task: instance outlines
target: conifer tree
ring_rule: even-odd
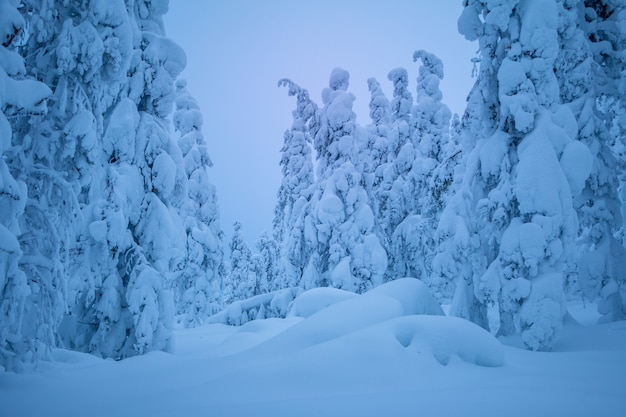
[[[185,314],[187,326],[201,324],[205,318],[217,312],[222,305],[221,290],[223,275],[223,236],[219,222],[219,213],[215,188],[209,181],[208,168],[212,166],[207,149],[207,145],[201,132],[202,122],[202,115],[195,99],[189,94],[184,79],[176,82],[176,110],[173,116],[175,130],[180,134],[178,145],[182,153],[183,163],[187,181],[176,181],[176,186],[181,187],[181,191],[176,193],[184,203],[180,205],[181,215],[187,235],[184,265],[176,279],[172,284],[177,295],[176,308],[178,314]]]
[[[317,152],[318,184],[312,199],[311,209],[305,221],[305,237],[315,250],[303,277],[303,287],[332,286],[355,292],[363,292],[381,283],[383,274],[387,266],[387,255],[374,231],[374,218],[360,174],[354,167],[360,164],[358,150],[360,146],[355,117],[352,107],[354,96],[347,92],[350,74],[342,69],[335,69],[331,74],[329,85],[322,93],[324,108],[320,109],[319,124],[314,140]]]
[[[280,163],[283,177],[278,193],[278,200],[274,212],[273,232],[275,241],[280,245],[281,258],[285,269],[284,282],[275,281],[276,285],[291,287],[298,285],[311,253],[311,248],[306,242],[304,234],[303,221],[306,211],[309,207],[313,189],[314,178],[309,125],[315,122],[317,106],[310,98],[307,90],[302,88],[290,80],[281,79],[278,86],[288,86],[288,95],[297,97],[296,108],[292,113],[293,121],[291,128],[285,132]]]
[[[29,191],[27,207],[22,216],[24,253],[32,258],[42,256],[50,260],[48,264],[29,262],[27,274],[40,281],[57,280],[52,292],[59,301],[33,300],[32,305],[58,306],[43,314],[53,318],[45,328],[66,347],[93,352],[102,356],[120,358],[156,349],[169,349],[174,311],[169,288],[185,256],[185,235],[180,216],[180,180],[185,178],[180,151],[170,137],[168,121],[174,99],[173,80],[185,65],[185,52],[164,36],[162,15],[166,10],[163,3],[153,2],[94,1],[80,4],[26,0],[22,10],[31,32],[23,48],[27,70],[53,89],[51,111],[36,124],[16,124],[16,152],[10,160],[18,176],[22,175]],[[68,311],[59,328],[58,320]]]
[[[280,256],[277,243],[267,232],[263,232],[256,244],[257,252],[256,282],[254,295],[256,295],[279,289],[286,288],[283,268],[280,262]]]
[[[443,78],[443,62],[433,54],[422,50],[414,52],[414,61],[422,60],[417,81],[417,104],[413,107],[410,121],[411,127],[411,147],[414,157],[408,172],[402,177],[401,196],[400,200],[404,202],[404,218],[393,230],[391,250],[394,259],[390,273],[395,277],[413,276],[422,280],[432,288],[434,293],[440,300],[450,296],[447,285],[439,285],[435,289],[431,283],[432,261],[434,254],[434,231],[445,200],[447,188],[446,181],[450,181],[450,174],[442,172],[452,166],[448,161],[444,164],[444,152],[448,149],[450,120],[451,114],[447,106],[442,103],[442,94],[439,88],[439,83]]]
[[[616,115],[626,107],[626,85],[623,78],[626,73],[626,30],[622,27],[626,14],[626,6],[618,2],[604,1],[579,1],[564,5],[564,22],[561,35],[564,46],[559,57],[558,73],[563,101],[568,101],[578,123],[578,139],[592,151],[593,162],[591,173],[575,203],[580,221],[577,272],[579,285],[585,297],[592,300],[600,296],[599,310],[606,320],[620,319],[626,317],[626,282],[621,272],[626,268],[626,250],[621,242],[616,238],[623,228],[623,220],[619,195],[620,180],[619,173],[624,171],[625,161],[617,158],[612,150],[624,132],[624,124],[620,127]]]
[[[229,279],[227,283],[226,296],[226,303],[249,298],[254,295],[256,284],[256,275],[253,268],[252,261],[252,253],[244,238],[241,223],[237,221],[233,223],[234,232],[229,245],[231,254],[230,258],[231,262],[231,266]]]
[[[389,265],[396,265],[394,252],[391,246],[394,231],[408,213],[408,203],[405,199],[404,187],[406,179],[415,158],[415,150],[411,140],[411,112],[413,104],[412,94],[408,90],[408,72],[403,68],[396,68],[389,72],[388,77],[394,86],[394,96],[391,102],[391,123],[388,128],[386,139],[386,159],[376,168],[376,174],[374,196],[377,216],[380,220],[380,230],[381,240],[390,258]]]
[[[589,149],[577,141],[577,128],[570,110],[561,103],[558,82],[554,71],[560,48],[558,29],[562,3],[537,1],[490,3],[478,0],[467,2],[459,23],[459,30],[467,39],[479,41],[481,64],[479,77],[470,95],[464,122],[476,145],[465,161],[466,169],[462,187],[448,206],[439,223],[438,235],[441,243],[451,251],[446,256],[448,261],[467,262],[466,266],[450,265],[450,271],[458,269],[463,280],[458,283],[452,311],[485,326],[494,334],[521,333],[523,342],[530,349],[548,350],[561,325],[565,310],[563,287],[563,272],[572,261],[573,245],[577,228],[577,219],[572,200],[580,191],[580,184],[589,174]],[[576,161],[577,170],[571,168],[571,161]]]
[[[24,215],[28,199],[27,184],[18,179],[27,176],[26,167],[17,168],[12,161],[20,154],[19,141],[13,141],[14,134],[13,127],[26,120],[35,122],[47,112],[46,98],[51,94],[50,89],[40,82],[25,78],[26,74],[23,58],[15,51],[25,36],[25,22],[14,3],[8,0],[0,0],[0,82],[0,297],[0,370],[19,371],[32,368],[42,354],[46,354],[49,347],[54,345],[54,337],[48,327],[58,324],[59,307],[63,301],[53,290],[58,281],[54,275],[44,274],[39,281],[28,278],[29,263],[36,260],[43,270],[49,268],[51,260],[24,257],[29,251],[24,242],[20,222]],[[52,305],[43,304],[36,312],[32,302],[52,300]]]
[[[380,185],[383,179],[384,170],[389,159],[389,153],[390,151],[388,137],[391,119],[391,105],[382,90],[380,85],[376,79],[370,78],[368,81],[368,88],[370,92],[370,101],[369,105],[371,124],[368,128],[369,132],[367,148],[368,158],[370,165],[365,183],[366,189],[370,198],[370,203],[377,216],[380,208],[377,203],[376,190]]]

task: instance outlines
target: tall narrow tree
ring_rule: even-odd
[[[310,99],[308,91],[290,80],[281,79],[278,86],[288,86],[288,95],[297,97],[296,108],[292,113],[293,121],[291,128],[285,132],[280,163],[283,176],[278,193],[278,200],[274,212],[273,232],[275,241],[280,245],[281,256],[285,270],[285,282],[279,286],[292,287],[298,285],[311,254],[311,247],[306,242],[304,231],[304,219],[309,208],[313,190],[314,176],[311,147],[312,140],[309,129],[309,124],[315,123],[317,105]]]
[[[231,255],[230,256],[231,264],[230,275],[226,287],[225,292],[226,304],[238,300],[248,299],[254,295],[256,284],[256,277],[252,263],[252,253],[244,238],[241,223],[237,221],[233,223],[234,232],[229,245]]]
[[[312,199],[312,207],[305,224],[305,233],[315,249],[303,278],[305,287],[318,286],[333,286],[356,292],[363,292],[381,283],[387,264],[386,253],[374,231],[374,218],[360,174],[356,169],[359,145],[355,115],[351,108],[355,97],[347,91],[350,74],[342,69],[335,69],[331,74],[328,87],[323,92],[324,108],[320,110],[319,128],[314,139],[317,152],[318,184]]]
[[[217,312],[222,305],[221,292],[224,268],[223,263],[223,233],[220,227],[216,191],[214,185],[209,181],[208,170],[212,165],[207,149],[207,145],[201,131],[203,120],[198,104],[188,91],[184,79],[176,82],[176,110],[173,116],[175,130],[181,135],[178,143],[183,159],[179,165],[184,165],[184,174],[187,181],[177,179],[175,187],[182,188],[175,194],[181,198],[180,210],[186,232],[186,254],[182,268],[172,284],[177,295],[176,304],[178,314],[185,314],[187,326],[201,324],[205,318]]]
[[[401,196],[400,200],[404,202],[404,218],[394,229],[391,241],[391,250],[394,261],[391,265],[391,275],[396,277],[413,276],[422,280],[432,288],[435,295],[441,300],[449,297],[449,290],[443,281],[435,289],[431,283],[432,261],[434,254],[434,233],[445,198],[445,182],[450,174],[442,174],[442,169],[451,165],[443,165],[445,154],[448,149],[450,121],[451,113],[447,106],[442,103],[442,94],[439,88],[439,83],[443,78],[443,63],[437,56],[422,50],[414,52],[414,61],[420,60],[421,64],[417,81],[417,102],[413,108],[410,121],[411,127],[411,147],[414,157],[407,173],[402,177]],[[437,170],[438,176],[434,175]]]
[[[593,160],[592,171],[575,203],[580,220],[579,257],[577,266],[578,282],[585,297],[593,300],[600,296],[599,312],[608,320],[619,319],[626,317],[626,280],[621,272],[626,268],[626,250],[621,242],[616,238],[623,228],[623,219],[619,195],[620,175],[624,170],[626,161],[617,159],[612,150],[619,138],[624,136],[624,126],[620,127],[616,114],[626,107],[626,84],[623,79],[626,74],[626,31],[623,27],[623,22],[626,17],[626,6],[618,2],[606,1],[579,1],[564,5],[566,12],[561,36],[564,46],[559,57],[558,72],[563,100],[569,101],[579,128],[578,139],[592,151]]]

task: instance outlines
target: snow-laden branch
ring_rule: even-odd
[[[284,87],[282,86],[288,87],[288,95],[290,96],[294,96],[300,94],[302,90],[302,88],[297,84],[291,80],[286,78],[285,78],[278,80],[278,87]]]
[[[289,79],[284,78],[278,81],[278,87],[282,87],[284,86],[288,87],[288,96],[296,96],[297,100],[297,107],[293,114],[294,116],[294,123],[299,120],[300,122],[295,124],[303,123],[302,124],[307,123],[314,115],[317,109],[317,105],[311,100],[308,91]]]
[[[414,62],[421,59],[423,67],[422,68],[429,73],[433,74],[437,76],[442,80],[444,76],[443,68],[443,64],[441,60],[435,55],[424,50],[418,50],[414,52],[413,59]],[[422,70],[420,68],[420,73]]]

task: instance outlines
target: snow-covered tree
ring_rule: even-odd
[[[408,205],[403,190],[407,176],[415,158],[415,150],[411,140],[411,111],[413,104],[412,94],[408,90],[408,74],[405,68],[396,68],[389,72],[388,77],[394,86],[393,98],[391,102],[391,122],[387,129],[385,148],[386,160],[382,160],[376,169],[376,176],[374,182],[374,198],[377,218],[379,219],[381,240],[390,258],[389,265],[395,265],[394,253],[391,247],[394,232],[396,228],[408,214]]]
[[[311,253],[311,248],[307,246],[304,237],[303,220],[312,195],[314,178],[311,147],[311,138],[309,130],[309,123],[314,123],[316,115],[317,106],[310,98],[307,90],[302,88],[290,80],[282,79],[278,85],[288,87],[288,95],[297,97],[296,109],[292,112],[293,120],[291,128],[285,132],[280,163],[283,176],[278,193],[278,200],[274,212],[273,232],[275,241],[281,246],[281,255],[285,269],[285,282],[281,283],[275,282],[273,286],[278,285],[292,287],[298,285]]]
[[[623,23],[626,18],[626,6],[620,2],[604,1],[573,1],[565,5],[560,33],[563,45],[557,67],[562,100],[569,102],[579,127],[578,138],[592,151],[593,161],[591,173],[575,203],[580,220],[579,255],[577,270],[578,283],[585,297],[592,300],[601,296],[599,311],[608,319],[618,319],[626,316],[626,282],[622,272],[626,267],[626,250],[616,237],[623,227],[623,220],[619,200],[620,172],[624,171],[624,161],[616,158],[612,150],[621,134],[616,114],[626,103],[626,85],[623,80],[626,73],[626,28]]]
[[[47,2],[25,0],[21,11],[29,29],[20,51],[25,58],[26,73],[42,81],[54,91],[47,115],[38,119],[16,120],[14,126],[15,145],[7,160],[15,178],[23,180],[28,191],[26,206],[20,218],[22,252],[29,260],[23,269],[29,279],[39,285],[38,291],[32,291],[25,305],[39,310],[31,318],[46,317],[45,331],[68,347],[117,358],[170,347],[173,309],[169,287],[184,265],[186,238],[181,212],[187,186],[182,153],[170,136],[169,117],[174,99],[174,80],[185,64],[185,53],[164,35],[162,15],[167,10],[165,2],[135,1]],[[58,322],[66,311],[66,316],[57,330]],[[33,333],[39,327],[28,324]],[[32,340],[47,340],[39,335]]]
[[[28,247],[23,250],[22,229],[20,222],[24,215],[28,198],[27,187],[24,182],[16,179],[5,161],[6,157],[18,151],[12,139],[13,131],[9,118],[15,123],[22,119],[35,121],[47,112],[46,99],[51,93],[50,89],[40,82],[25,78],[26,72],[22,57],[16,52],[16,48],[25,35],[24,30],[25,22],[17,9],[19,2],[0,0],[0,192],[0,371],[7,370],[19,371],[34,366],[38,358],[55,342],[51,327],[57,326],[59,319],[59,310],[63,313],[62,298],[54,290],[59,277],[49,274],[42,275],[40,280],[34,279],[27,274],[33,269],[51,270],[50,263],[56,259],[25,257]],[[16,176],[23,177],[27,168],[23,166]],[[38,301],[51,303],[37,306]]]
[[[187,326],[201,324],[206,317],[217,312],[222,305],[221,290],[223,275],[223,247],[215,187],[209,181],[207,170],[212,164],[207,151],[207,147],[201,131],[202,123],[202,114],[197,103],[187,90],[185,80],[179,80],[176,84],[176,110],[173,117],[175,130],[181,135],[178,144],[182,154],[187,181],[176,181],[176,186],[181,187],[186,184],[186,188],[181,189],[182,194],[181,215],[187,235],[186,254],[183,267],[173,284],[177,295],[176,306],[177,314],[185,314]]]
[[[350,74],[342,69],[334,69],[331,74],[329,85],[322,93],[324,107],[320,110],[319,125],[314,140],[317,153],[318,175],[319,180],[311,202],[311,208],[304,225],[306,242],[315,249],[303,276],[303,287],[332,286],[360,293],[380,284],[387,265],[386,253],[374,231],[374,217],[363,183],[361,175],[355,168],[358,162],[361,133],[357,127],[352,106],[355,97],[347,91]]]
[[[448,107],[442,103],[442,93],[439,87],[440,81],[444,79],[443,63],[436,55],[423,50],[419,50],[414,53],[413,60],[422,62],[417,80],[417,100],[412,112],[413,138],[414,146],[416,146],[424,157],[430,158],[440,162],[443,158],[442,154],[443,148],[449,143],[449,134],[451,113]]]
[[[257,254],[254,255],[255,261],[256,283],[254,293],[256,295],[283,288],[285,287],[285,278],[283,277],[284,271],[280,262],[280,256],[278,246],[276,242],[267,232],[263,232],[256,244]]]
[[[406,69],[400,67],[392,70],[388,73],[388,79],[392,82],[394,89],[393,94],[393,98],[390,104],[391,106],[391,117],[393,122],[400,120],[402,120],[408,123],[409,122],[413,105],[413,98],[408,89],[408,74]],[[408,127],[399,127],[395,126],[399,131],[398,136],[405,136],[408,131]],[[396,155],[403,141],[400,141],[392,146],[392,150]]]
[[[556,1],[516,1],[488,2],[469,0],[459,20],[459,30],[468,40],[479,40],[481,65],[478,79],[470,95],[464,122],[476,145],[465,161],[466,170],[462,187],[447,207],[440,221],[437,233],[440,244],[439,263],[449,262],[448,273],[456,272],[463,279],[457,285],[453,313],[467,317],[485,326],[494,334],[521,333],[523,342],[530,349],[549,350],[565,313],[563,288],[564,272],[573,261],[573,245],[578,225],[572,199],[579,194],[591,168],[589,149],[577,140],[577,127],[572,111],[561,103],[555,70],[560,48],[558,29],[563,4]]]
[[[230,275],[227,281],[224,297],[227,304],[237,300],[241,300],[249,298],[254,295],[256,284],[256,275],[253,268],[252,261],[252,253],[244,238],[241,222],[236,221],[233,225],[234,232],[229,244],[230,252],[230,263],[231,261]]]
[[[370,166],[366,173],[365,184],[366,190],[370,196],[370,203],[376,215],[379,208],[376,199],[377,194],[375,190],[380,184],[384,175],[384,170],[389,159],[389,144],[387,136],[388,135],[391,121],[391,105],[384,93],[378,81],[373,77],[368,80],[368,88],[370,92],[370,101],[369,106],[371,123],[368,127],[369,131],[369,137],[367,145],[368,158]]]
[[[369,115],[372,122],[372,131],[379,137],[386,137],[388,126],[391,120],[391,105],[384,93],[378,81],[374,78],[368,78],[368,89],[371,95],[369,106],[370,111]]]
[[[93,208],[87,243],[89,249],[100,251],[102,261],[104,253],[109,253],[109,261],[101,263],[103,293],[96,292],[94,304],[98,327],[89,344],[89,350],[105,356],[124,357],[154,349],[169,350],[173,313],[173,302],[169,287],[184,263],[186,242],[186,234],[177,210],[184,194],[175,184],[185,178],[180,149],[170,135],[170,129],[166,118],[171,112],[175,97],[174,80],[184,66],[186,58],[183,51],[169,39],[163,37],[162,15],[166,10],[158,3],[137,2],[130,11],[121,3],[107,3],[100,12],[108,19],[120,19],[124,16],[137,26],[132,43],[134,48],[126,53],[131,57],[127,73],[133,74],[131,78],[120,76],[126,96],[112,102],[108,110],[101,117],[107,117],[106,129],[102,138],[102,146],[106,160],[106,187],[104,195],[90,204]]]
[[[422,60],[417,81],[417,102],[413,108],[410,121],[411,143],[404,146],[414,155],[409,171],[401,177],[402,181],[398,187],[404,207],[405,218],[395,227],[391,240],[391,255],[393,259],[390,274],[395,277],[412,276],[421,279],[432,287],[430,282],[434,252],[434,231],[446,199],[451,180],[454,160],[449,158],[455,150],[449,148],[450,111],[446,105],[442,103],[442,94],[439,88],[439,83],[443,78],[443,63],[437,56],[422,50],[414,52],[414,61]],[[448,286],[443,282],[433,289],[439,300],[450,296]]]
[[[84,222],[92,216],[86,208],[94,198],[99,198],[104,188],[105,162],[98,142],[104,133],[104,113],[123,87],[120,79],[126,79],[132,52],[131,24],[123,4],[110,4],[108,13],[106,3],[94,3],[92,8],[87,5],[69,5],[51,2],[26,1],[22,9],[31,32],[27,44],[22,48],[28,70],[54,90],[53,103],[47,117],[36,124],[20,126],[20,166],[36,166],[40,175],[25,175],[33,208],[24,218],[29,227],[29,251],[34,254],[40,253],[53,260],[52,271],[60,282],[55,288],[67,290],[67,301],[73,318],[79,317],[91,322],[83,313],[93,298],[97,275],[85,267],[91,253],[85,245]],[[31,272],[41,276],[42,268]],[[51,331],[56,331],[56,325],[50,325]],[[80,209],[80,217],[75,213]],[[77,342],[83,346],[87,343]]]

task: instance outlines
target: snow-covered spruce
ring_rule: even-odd
[[[225,302],[229,304],[237,300],[241,300],[249,298],[255,295],[256,279],[252,263],[252,253],[243,236],[242,224],[236,220],[233,225],[234,232],[229,245],[231,255],[230,256],[231,265],[228,279],[224,289]]]
[[[407,203],[404,199],[403,187],[406,176],[411,167],[415,155],[413,146],[410,141],[411,133],[410,127],[411,109],[413,105],[413,99],[411,94],[408,90],[408,75],[405,68],[395,68],[387,74],[394,87],[393,98],[390,105],[391,115],[391,121],[385,130],[386,135],[378,165],[375,170],[374,189],[373,198],[376,216],[379,220],[381,241],[390,259],[389,265],[395,265],[394,254],[391,248],[392,236],[396,228],[408,213]],[[377,93],[380,98],[382,93]]]
[[[469,97],[465,123],[476,146],[466,158],[466,171],[461,189],[447,207],[440,221],[438,232],[440,241],[439,262],[452,262],[447,271],[459,273],[463,280],[458,284],[452,311],[482,325],[495,334],[521,333],[525,345],[530,349],[549,350],[560,327],[565,311],[563,288],[564,272],[573,261],[573,245],[578,225],[572,198],[581,191],[576,185],[587,178],[590,170],[587,147],[576,141],[578,129],[570,109],[561,103],[555,69],[560,48],[558,29],[562,7],[562,3],[537,1],[511,1],[495,4],[478,1],[468,1],[459,22],[459,31],[470,40],[478,40],[482,58],[479,77]],[[575,172],[571,163],[564,163],[569,154],[575,161]]]
[[[278,192],[276,205],[274,212],[273,234],[279,248],[281,261],[278,266],[283,282],[276,282],[271,285],[275,288],[287,288],[299,285],[303,272],[309,261],[312,251],[312,246],[306,242],[304,229],[306,214],[310,209],[314,183],[314,174],[312,157],[310,125],[315,128],[318,106],[310,99],[308,91],[290,80],[282,78],[278,85],[288,87],[288,95],[296,97],[296,109],[292,112],[293,120],[291,128],[285,132],[280,162],[283,178]]]
[[[414,60],[422,62],[417,80],[417,102],[412,110],[410,121],[411,141],[402,150],[399,156],[412,155],[409,169],[396,180],[402,183],[393,187],[403,195],[398,199],[404,203],[405,216],[393,231],[391,242],[391,276],[413,276],[426,282],[433,290],[439,300],[450,299],[452,286],[448,280],[439,279],[434,283],[432,279],[432,261],[435,254],[434,231],[451,186],[454,166],[457,161],[452,156],[458,151],[450,145],[450,111],[446,105],[442,103],[442,94],[439,88],[439,83],[443,78],[443,62],[433,54],[421,50],[414,53]]]
[[[348,91],[349,73],[342,69],[334,69],[331,74],[328,87],[322,93],[324,107],[320,110],[319,125],[314,140],[317,153],[318,182],[311,200],[311,208],[305,220],[305,240],[315,250],[304,273],[302,287],[307,288],[330,286],[361,293],[380,284],[387,266],[387,255],[374,231],[374,217],[367,194],[363,186],[361,175],[355,168],[358,163],[359,147],[365,133],[357,127],[352,106],[355,97]]]
[[[201,131],[203,119],[198,104],[188,91],[184,80],[178,80],[176,84],[176,110],[173,116],[174,128],[180,135],[178,146],[182,154],[182,161],[176,161],[179,168],[182,164],[187,181],[178,177],[182,174],[176,170],[174,187],[178,187],[177,196],[181,198],[180,213],[186,233],[186,255],[183,268],[177,274],[171,284],[176,296],[176,314],[185,314],[185,326],[193,326],[201,324],[209,316],[217,312],[223,305],[221,291],[224,277],[222,233],[219,222],[220,218],[215,187],[209,182],[208,169],[212,164],[207,149],[207,145]]]
[[[559,30],[562,46],[557,63],[557,73],[562,101],[567,102],[578,124],[578,139],[591,150],[591,174],[586,181],[582,178],[568,177],[580,193],[575,198],[575,205],[580,221],[576,268],[571,268],[568,275],[567,287],[570,292],[578,293],[592,301],[599,296],[602,300],[598,307],[605,320],[623,319],[626,315],[626,279],[622,273],[626,268],[626,251],[618,236],[623,235],[623,214],[621,210],[623,198],[619,196],[620,183],[623,190],[625,159],[615,154],[615,148],[624,147],[625,124],[618,119],[623,116],[626,102],[626,84],[624,78],[626,67],[626,31],[622,23],[626,17],[626,6],[618,2],[605,1],[587,2],[577,1],[564,5],[562,24]],[[560,163],[570,165],[570,170],[576,173],[575,165],[579,163],[576,147],[567,148]]]
[[[43,116],[47,111],[46,99],[51,93],[50,89],[42,83],[29,79],[24,79],[26,72],[22,57],[15,51],[20,38],[24,37],[25,23],[14,1],[0,0],[0,204],[0,305],[0,370],[18,371],[32,368],[41,354],[45,355],[49,346],[55,342],[52,328],[57,325],[62,309],[62,295],[54,290],[59,280],[51,273],[53,259],[30,255],[28,243],[23,240],[23,232],[29,229],[20,225],[28,205],[29,213],[35,209],[28,201],[27,185],[21,178],[28,174],[16,170],[11,162],[19,152],[12,140],[14,125],[28,119]],[[39,282],[29,278],[29,272],[38,273]],[[40,228],[46,228],[45,219],[41,219]],[[40,304],[39,311],[34,307]]]
[[[167,10],[166,2],[151,2],[95,1],[83,4],[25,1],[17,13],[12,1],[2,0],[3,34],[15,34],[25,61],[14,59],[6,48],[10,42],[2,47],[2,62],[7,64],[9,77],[2,76],[2,83],[26,86],[18,101],[3,96],[3,112],[11,110],[10,125],[14,140],[4,143],[11,135],[2,119],[3,153],[12,178],[22,181],[19,204],[6,219],[19,223],[19,230],[10,225],[12,234],[20,239],[16,257],[21,253],[20,269],[31,288],[21,291],[22,301],[12,303],[16,312],[20,310],[23,341],[19,347],[33,357],[44,350],[39,344],[53,346],[59,342],[68,348],[93,352],[102,356],[120,358],[158,349],[170,350],[174,309],[171,291],[193,258],[198,261],[197,247],[188,244],[189,233],[209,247],[207,236],[186,227],[194,204],[188,184],[197,179],[191,159],[170,136],[169,118],[175,98],[174,80],[185,65],[185,52],[164,36],[162,16]],[[208,196],[197,203],[204,204],[201,222],[210,225],[217,219],[215,206],[207,203],[214,197]],[[216,249],[206,267],[213,272],[221,249]],[[48,113],[42,100],[53,91]],[[208,156],[197,161],[199,165],[208,165]],[[36,76],[43,84],[22,78]],[[12,95],[18,91],[12,86],[4,90]],[[29,32],[20,31],[24,19]],[[213,225],[212,233],[220,234]]]

